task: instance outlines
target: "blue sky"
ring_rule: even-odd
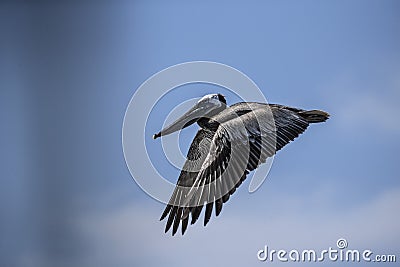
[[[212,2],[100,1],[17,3],[0,2],[0,26],[2,37],[0,56],[2,138],[0,203],[1,221],[0,262],[5,266],[115,266],[204,265],[204,260],[211,265],[250,266],[264,264],[257,261],[256,252],[265,245],[278,249],[323,249],[334,245],[338,237],[346,237],[350,248],[371,249],[378,253],[399,254],[400,229],[399,224],[400,184],[398,173],[400,80],[400,5],[398,1],[352,1],[266,1]],[[310,127],[301,137],[278,153],[266,182],[253,195],[247,192],[248,182],[238,190],[223,210],[220,218],[213,218],[207,227],[191,226],[185,236],[164,234],[164,222],[157,221],[165,205],[147,196],[134,182],[124,162],[121,139],[123,117],[130,99],[138,87],[153,74],[171,65],[194,60],[207,60],[227,64],[243,72],[256,82],[270,102],[308,109],[324,109],[333,116],[327,123]],[[165,115],[187,96],[181,94],[164,100]],[[179,172],[167,166],[160,155],[160,167],[172,182]],[[187,148],[196,130],[194,125],[182,136],[182,149]],[[192,86],[187,98],[215,89]],[[159,131],[163,119],[149,125]],[[149,143],[156,150],[159,142]],[[237,101],[228,97],[228,104]]]

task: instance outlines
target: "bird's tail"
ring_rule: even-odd
[[[319,110],[311,110],[307,111],[302,111],[298,113],[301,116],[305,119],[310,123],[318,123],[326,121],[329,117],[330,115],[326,112]]]

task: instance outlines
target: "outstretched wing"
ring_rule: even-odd
[[[172,232],[174,236],[182,221],[182,235],[186,231],[190,213],[192,225],[196,222],[204,206],[206,206],[204,221],[204,226],[209,222],[214,205],[216,217],[220,214],[223,205],[235,191],[238,186],[245,180],[247,174],[256,168],[306,129],[309,124],[306,118],[298,114],[303,110],[291,109],[282,106],[260,104],[238,110],[237,106],[230,107],[237,115],[226,120],[220,117],[215,119],[220,122],[215,132],[204,128],[199,130],[190,147],[186,162],[181,172],[175,189],[168,204],[163,213],[160,220],[168,216],[165,233],[173,226]]]

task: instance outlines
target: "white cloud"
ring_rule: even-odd
[[[280,203],[280,210],[275,217],[272,205],[267,205],[257,213],[246,212],[244,217],[240,209],[234,210],[235,203],[229,203],[233,206],[219,218],[214,218],[205,229],[200,222],[194,227],[189,226],[188,232],[183,237],[179,234],[174,237],[163,233],[165,222],[158,222],[158,215],[163,209],[153,203],[130,203],[111,213],[89,214],[75,223],[87,241],[88,257],[83,261],[84,266],[134,266],[141,265],[150,266],[167,265],[180,266],[187,265],[194,266],[215,265],[238,266],[259,264],[256,258],[257,251],[266,245],[276,249],[324,249],[330,246],[335,247],[337,238],[344,237],[349,243],[349,249],[380,249],[385,253],[394,253],[399,250],[400,227],[398,223],[400,216],[397,211],[400,201],[400,187],[387,192],[360,206],[349,209],[321,210],[310,211],[307,202],[328,202],[320,194],[298,198],[282,198],[275,200]],[[76,263],[82,265],[81,261]]]

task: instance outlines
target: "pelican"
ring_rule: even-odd
[[[320,110],[305,110],[277,104],[271,104],[252,102],[242,102],[227,106],[225,97],[221,94],[210,94],[204,96],[189,110],[181,117],[158,133],[153,135],[154,139],[173,133],[189,126],[196,122],[200,127],[190,146],[185,163],[181,171],[170,200],[161,216],[160,221],[168,216],[165,233],[172,227],[172,235],[175,235],[181,223],[181,231],[183,236],[187,228],[190,214],[192,225],[197,221],[202,210],[205,205],[204,226],[209,222],[214,205],[216,217],[220,214],[223,205],[246,178],[247,174],[255,169],[291,141],[305,131],[309,124],[323,122],[329,118],[329,114]]]

